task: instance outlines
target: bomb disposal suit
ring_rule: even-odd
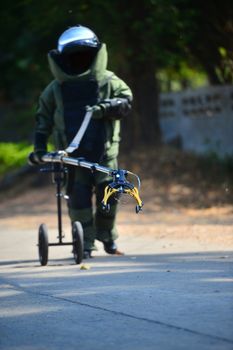
[[[92,118],[82,139],[79,148],[70,155],[74,157],[84,157],[87,161],[97,162],[105,166],[116,169],[120,137],[120,119],[129,113],[131,108],[132,94],[130,88],[112,72],[106,69],[107,65],[107,54],[106,45],[100,42],[94,33],[88,28],[81,26],[68,28],[59,38],[57,50],[53,50],[48,53],[48,59],[51,71],[55,79],[45,88],[40,97],[36,117],[36,124],[34,148],[35,161],[40,163],[42,156],[47,152],[47,139],[52,133],[56,149],[63,150],[68,146],[78,132],[84,118],[88,106],[92,107],[93,111]],[[93,173],[89,170],[82,168],[70,167],[68,171],[68,179],[67,190],[69,197],[68,204],[69,214],[72,222],[80,220],[84,231],[84,253],[90,256],[91,251],[95,249],[94,240],[97,239],[103,242],[105,251],[110,254],[114,254],[118,251],[115,242],[117,235],[115,224],[116,210],[116,202],[114,198],[109,213],[103,210],[101,204],[104,188],[112,180],[104,173]],[[96,207],[93,211],[92,197],[94,190],[96,197]]]

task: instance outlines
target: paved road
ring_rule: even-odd
[[[153,237],[138,236],[133,240],[126,237],[121,239],[121,246],[129,253],[121,257],[110,257],[104,254],[101,248],[96,257],[88,262],[89,270],[82,270],[73,261],[70,247],[51,247],[49,265],[41,268],[37,259],[37,251],[35,233],[31,230],[17,230],[2,228],[0,236],[0,350],[43,350],[74,349],[91,350],[95,349],[122,350],[172,349],[177,350],[233,349],[233,252],[223,251],[199,251],[197,247],[162,253]]]

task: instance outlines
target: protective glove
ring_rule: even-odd
[[[28,157],[28,163],[31,165],[38,165],[43,163],[42,157],[48,152],[45,150],[41,150],[39,151],[31,152]]]
[[[28,158],[28,161],[30,165],[37,165],[43,163],[42,158],[47,152],[47,135],[38,131],[36,131],[34,137],[34,152],[31,153]]]
[[[103,109],[104,115],[105,116],[110,118],[119,119],[120,119],[128,114],[131,109],[131,105],[130,101],[126,98],[114,98],[112,99],[107,99],[100,103],[101,108]]]
[[[129,99],[125,98],[115,98],[111,99],[107,99],[102,101],[97,105],[88,108],[91,108],[93,112],[92,118],[96,119],[100,119],[104,117],[112,119],[120,119],[125,116],[130,112],[131,108],[131,104]]]

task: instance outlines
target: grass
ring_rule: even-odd
[[[27,158],[29,153],[33,151],[33,146],[28,144],[24,142],[16,143],[2,142],[4,143],[0,143],[0,176],[4,175],[8,172],[16,169],[22,167],[22,166],[27,164]]]
[[[20,168],[25,165],[27,164],[28,155],[32,152],[34,147],[30,144],[26,142],[20,142],[16,143],[8,142],[4,142],[0,143],[0,178],[9,172],[10,172]],[[52,151],[54,149],[51,143],[48,143],[48,151]]]

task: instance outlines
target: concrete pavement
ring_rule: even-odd
[[[120,238],[120,246],[129,254],[119,257],[106,256],[100,244],[95,258],[85,263],[89,270],[81,270],[79,265],[75,265],[71,253],[71,247],[50,247],[49,265],[45,267],[40,266],[37,256],[37,233],[31,230],[12,230],[2,227],[0,237],[0,350],[37,350],[80,349],[87,350],[100,349],[121,350],[171,349],[178,350],[233,349],[233,252],[201,248],[191,242],[185,247],[184,242],[158,241],[146,234],[132,238],[126,235]],[[166,245],[173,244],[173,249],[163,250],[158,248]],[[56,233],[52,230],[51,235],[56,240]]]

